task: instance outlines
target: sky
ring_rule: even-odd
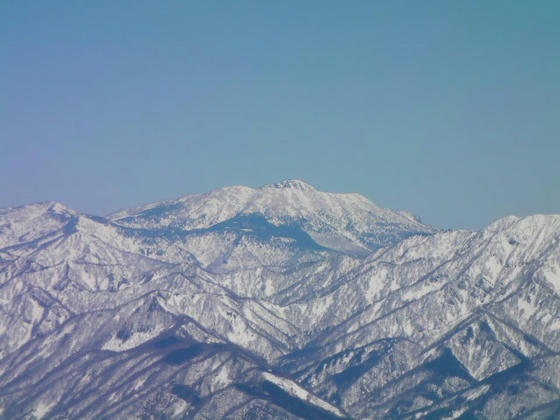
[[[502,216],[560,212],[560,2],[554,1],[300,1],[105,1],[18,1],[0,3],[0,208],[52,199],[89,214],[104,215],[125,207],[207,191],[229,185],[257,186],[298,177],[324,191],[358,192],[381,206],[411,211],[427,223],[446,228],[479,229]]]

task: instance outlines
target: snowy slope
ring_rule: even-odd
[[[328,194],[300,181],[285,181],[257,189],[234,187],[116,213],[107,219],[80,214],[53,202],[0,210],[0,417],[11,418],[290,418],[546,418],[560,415],[560,216],[506,217],[479,231],[440,231],[424,225],[406,213],[381,208],[356,194]]]
[[[323,192],[300,180],[288,180],[255,189],[240,186],[228,187],[205,194],[189,196],[176,200],[155,203],[135,209],[118,212],[110,216],[111,221],[130,227],[153,229],[168,227],[190,231],[196,229],[207,229],[224,222],[245,216],[261,215],[270,223],[276,226],[297,224],[317,243],[325,247],[348,252],[362,252],[395,242],[413,234],[431,234],[437,230],[423,224],[407,212],[400,212],[380,207],[358,194],[339,194]]]

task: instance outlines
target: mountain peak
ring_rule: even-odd
[[[289,189],[304,191],[317,191],[317,189],[311,185],[299,179],[287,179],[281,181],[277,183],[265,185],[263,188]]]
[[[383,208],[378,206],[359,194],[346,194],[323,192],[300,179],[288,179],[255,189],[241,186],[227,187],[204,194],[187,196],[181,199],[157,203],[135,209],[125,210],[111,216],[110,221],[129,227],[145,229],[158,229],[169,226],[179,227],[185,231],[208,229],[228,221],[236,223],[242,218],[260,215],[269,223],[275,226],[296,224],[320,246],[345,253],[360,254],[400,241],[408,236],[420,234],[427,235],[435,233],[437,229],[424,225],[408,213]]]

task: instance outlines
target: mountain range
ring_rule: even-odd
[[[119,211],[103,218],[80,213],[53,201],[0,210],[0,418],[13,419],[192,419],[444,419],[533,419],[560,418],[560,215],[508,216],[479,231],[441,229],[425,224],[411,213],[382,208],[359,194],[325,193],[300,180],[288,180],[258,188],[237,186]]]

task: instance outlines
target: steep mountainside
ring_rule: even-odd
[[[408,213],[384,209],[356,194],[333,194],[320,191],[302,181],[292,180],[259,188],[233,187],[118,212],[105,219],[81,214],[54,202],[0,210],[0,418],[312,418],[553,418],[560,415],[560,216],[506,217],[479,232],[443,231],[425,225]]]

